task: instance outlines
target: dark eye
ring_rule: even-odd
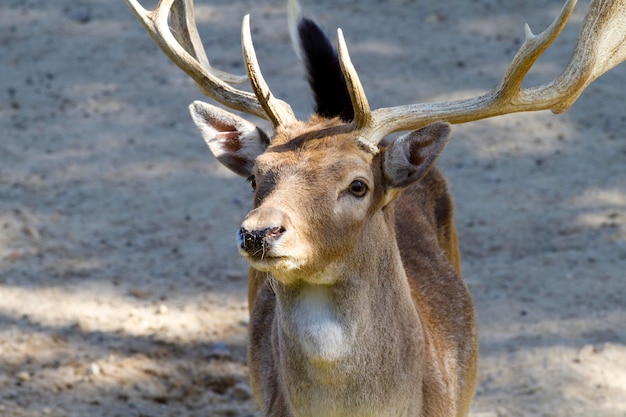
[[[256,189],[256,180],[254,175],[252,175],[248,177],[247,180],[250,184],[254,192]]]
[[[367,185],[363,182],[359,180],[355,180],[349,185],[348,190],[350,193],[356,197],[363,197],[366,193],[368,189]]]

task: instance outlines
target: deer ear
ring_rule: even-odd
[[[385,149],[383,157],[383,171],[389,186],[396,188],[406,187],[422,178],[434,163],[446,145],[451,131],[450,124],[442,122],[436,122],[416,131],[407,134],[395,140]]]
[[[238,116],[212,105],[199,101],[194,101],[189,107],[192,119],[200,131],[203,138],[216,158],[229,169],[240,176],[249,177],[253,169],[256,157],[264,152],[269,144],[269,140],[266,134],[254,125]]]

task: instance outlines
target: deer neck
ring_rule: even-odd
[[[295,408],[299,405],[309,410],[298,415],[335,415],[327,411],[309,407],[334,407],[341,410],[336,415],[348,416],[354,414],[347,409],[358,410],[357,404],[370,404],[373,396],[381,397],[377,404],[385,404],[394,400],[389,390],[397,390],[396,385],[404,385],[399,389],[416,389],[419,385],[419,365],[424,345],[421,324],[413,303],[392,227],[385,230],[390,236],[379,236],[375,240],[363,238],[374,248],[357,248],[338,264],[330,265],[324,273],[335,275],[320,282],[333,282],[333,285],[317,285],[306,281],[288,285],[275,282],[276,301],[275,337],[277,361],[281,362],[280,371]],[[416,403],[422,401],[418,388],[413,394]],[[376,411],[381,416],[396,408],[390,403],[387,411]],[[363,389],[363,381],[367,381],[368,389]],[[407,380],[403,381],[403,375],[407,375]]]

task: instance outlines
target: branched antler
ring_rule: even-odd
[[[270,120],[276,126],[294,121],[295,117],[289,105],[273,96],[263,79],[250,41],[244,44],[248,76],[239,76],[217,70],[211,67],[197,30],[194,16],[192,0],[160,0],[154,11],[148,11],[136,0],[125,0],[128,5],[158,46],[173,62],[193,79],[205,94],[228,107]],[[255,94],[234,88],[228,84],[242,82],[250,78]],[[242,38],[250,39],[249,24],[246,17],[242,30]]]
[[[569,63],[563,73],[549,83],[534,87],[522,88],[523,79],[539,57],[560,34],[573,10],[577,0],[567,0],[559,15],[546,30],[536,35],[525,25],[525,40],[496,88],[481,96],[453,101],[414,104],[371,110],[363,88],[349,56],[342,32],[338,30],[338,47],[341,67],[347,83],[355,115],[352,125],[362,138],[375,145],[385,136],[393,132],[417,129],[435,121],[446,121],[453,124],[464,123],[510,113],[550,109],[558,113],[570,107],[590,83],[626,59],[626,2],[622,0],[593,0]],[[157,44],[170,59],[197,82],[204,93],[226,106],[270,120],[275,126],[286,125],[296,120],[290,105],[273,96],[261,73],[252,43],[248,15],[244,18],[242,29],[242,44],[247,77],[222,72],[211,67],[199,37],[194,18],[192,0],[160,0],[154,11],[147,11],[135,0],[125,0]],[[233,88],[229,83],[240,82],[248,78],[255,94]]]
[[[354,128],[361,130],[360,136],[376,144],[385,136],[393,132],[417,129],[435,121],[446,121],[453,124],[464,123],[510,113],[550,109],[554,112],[561,112],[569,108],[591,82],[626,59],[626,3],[622,0],[593,0],[569,63],[563,73],[553,81],[540,86],[523,89],[521,85],[525,76],[538,58],[560,34],[576,4],[576,0],[567,0],[559,15],[547,29],[538,35],[534,35],[526,24],[525,28],[526,38],[498,86],[482,96],[465,99],[443,102],[413,104],[370,111],[361,85],[348,56],[341,31],[339,31],[339,47],[343,70],[349,86],[355,110]]]

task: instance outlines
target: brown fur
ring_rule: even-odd
[[[423,416],[451,415],[445,412],[451,403],[444,401],[446,392],[456,396],[457,415],[467,415],[475,391],[478,353],[478,338],[472,301],[468,289],[460,278],[461,269],[457,235],[453,220],[453,204],[445,179],[437,169],[432,170],[417,184],[403,192],[395,203],[395,224],[399,247],[417,309],[424,325],[426,345],[432,348],[426,349],[430,371],[425,373],[424,393],[425,403]],[[440,371],[445,367],[440,363],[442,350],[450,352],[456,357],[458,367],[447,376]],[[456,392],[451,392],[442,381],[450,385],[457,384]],[[437,245],[432,241],[436,235]],[[443,255],[447,261],[441,259]]]
[[[249,360],[253,390],[266,416],[398,416],[463,416],[468,414],[476,383],[477,333],[473,307],[469,293],[460,276],[460,258],[453,218],[453,205],[445,180],[436,168],[431,169],[420,181],[402,192],[391,205],[381,166],[382,153],[374,157],[359,148],[352,134],[334,122],[314,121],[296,128],[278,132],[271,147],[257,159],[255,207],[243,224],[261,222],[266,209],[279,206],[289,218],[289,227],[298,231],[294,245],[311,246],[302,252],[307,260],[298,271],[259,271],[251,267],[249,276],[250,326]],[[350,332],[345,332],[349,354],[336,359],[308,355],[294,329],[298,327],[297,316],[318,291],[329,304],[334,318],[347,329],[357,329],[356,337],[350,340]],[[367,210],[363,216],[334,216],[334,186],[364,167],[369,168],[369,179],[373,182]],[[328,269],[327,264],[333,264],[332,271],[340,271],[332,282],[320,285],[316,272]],[[323,322],[327,313],[319,313]]]

